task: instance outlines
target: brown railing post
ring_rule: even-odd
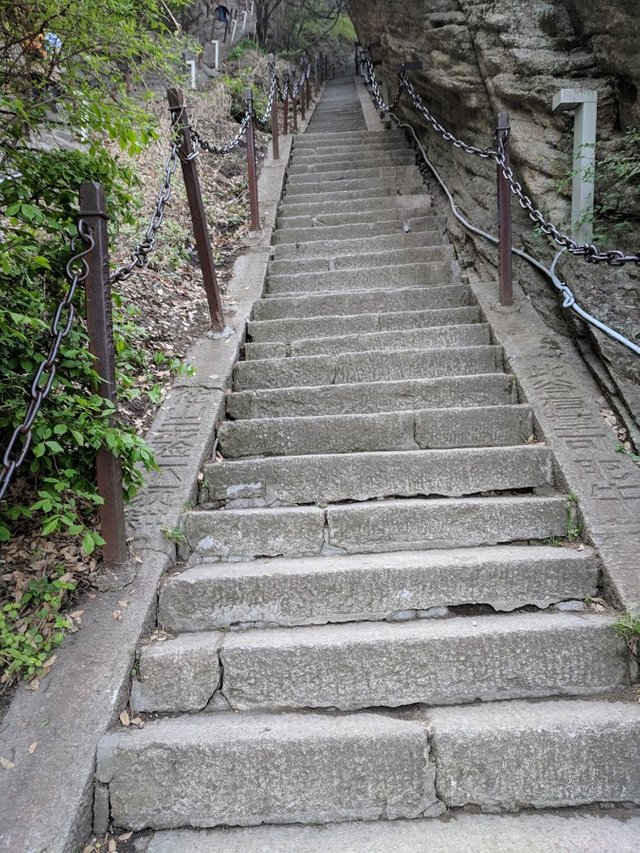
[[[304,121],[306,112],[306,88],[303,81],[301,86],[300,97],[300,108],[301,120]]]
[[[273,160],[279,160],[279,138],[278,115],[278,98],[277,87],[275,88],[273,101],[271,118],[272,136],[272,142]],[[269,62],[273,73],[275,76],[275,58],[274,54],[269,54]]]
[[[310,104],[312,96],[310,77],[310,72],[305,82],[306,91],[306,95],[307,107]],[[307,66],[307,70],[309,73],[311,67],[309,63]]]
[[[222,331],[225,326],[223,310],[212,251],[195,159],[188,118],[184,104],[184,94],[177,88],[171,88],[166,90],[173,123],[179,123],[181,138],[179,152],[182,170],[193,227],[198,256],[203,278],[203,283],[208,303],[212,326],[215,331]]]
[[[317,57],[314,62],[314,77],[315,93],[317,98],[320,88],[320,77],[319,64],[319,60]]]
[[[289,110],[289,101],[288,96],[284,98],[283,109],[283,134],[288,135]]]
[[[248,169],[248,180],[250,200],[251,220],[250,231],[258,231],[260,228],[260,222],[258,202],[257,176],[255,146],[255,138],[253,112],[253,97],[251,88],[247,87],[244,91],[246,105],[249,115],[249,119],[246,130],[247,157]]]
[[[294,97],[292,100],[292,128],[293,132],[297,132],[298,130],[297,116],[298,100]]]
[[[509,306],[513,304],[512,264],[512,228],[511,205],[511,190],[499,163],[497,169],[497,189],[499,228],[499,277],[500,301],[502,305]],[[508,141],[510,127],[508,113],[500,112],[497,117],[497,138],[503,142],[505,157],[505,164],[508,168],[510,164]]]
[[[101,379],[96,390],[102,398],[110,401],[115,409],[117,402],[115,379],[115,351],[114,346],[108,248],[107,219],[104,190],[100,184],[93,182],[81,184],[79,217],[87,223],[94,240],[94,246],[87,258],[88,270],[86,281],[86,307],[89,348],[95,360],[94,367]],[[101,533],[104,540],[103,557],[105,566],[115,568],[125,565],[128,561],[121,466],[118,458],[108,448],[100,448],[96,457],[97,490],[104,502],[99,509]]]

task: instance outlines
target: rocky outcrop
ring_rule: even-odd
[[[427,104],[447,129],[480,147],[492,144],[496,113],[505,109],[510,114],[512,157],[519,179],[538,207],[562,227],[569,227],[569,175],[572,164],[572,116],[551,112],[552,95],[563,86],[598,90],[598,157],[617,149],[623,130],[640,122],[640,55],[637,50],[638,25],[636,0],[611,0],[605,6],[592,0],[557,0],[553,2],[465,0],[348,0],[347,4],[361,42],[379,41],[380,75],[387,77],[392,93],[395,88],[394,64],[409,59],[421,59],[424,69],[410,75]],[[632,339],[640,340],[640,277],[636,268],[613,269],[600,265],[594,268],[577,259],[564,259],[560,268],[582,304],[605,322],[610,323]],[[454,194],[459,206],[479,225],[495,231],[495,170],[491,164],[455,150],[420,122],[405,95],[397,112],[419,129],[429,152]],[[519,261],[513,270],[549,324],[593,341],[616,380],[616,388],[606,376],[614,395],[624,388],[628,403],[640,421],[639,359],[598,332],[594,334],[563,314],[547,280]],[[544,238],[533,230],[527,216],[514,208],[514,240],[548,262],[555,254]],[[637,249],[640,242],[640,216],[638,210],[638,184],[630,189],[622,183],[619,188],[622,208],[628,213],[631,229],[622,248]],[[469,258],[479,265],[495,265],[495,251],[486,243],[460,235]]]

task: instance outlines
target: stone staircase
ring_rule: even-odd
[[[598,560],[590,548],[568,540],[576,506],[562,488],[530,407],[518,397],[517,386],[462,274],[409,151],[399,133],[367,132],[352,81],[330,83],[305,134],[296,138],[264,296],[253,308],[243,360],[236,364],[215,460],[205,466],[201,505],[185,514],[186,562],[160,589],[158,625],[169,634],[142,647],[131,696],[132,711],[151,715],[142,729],[116,729],[101,741],[97,762],[96,803],[116,827],[133,830],[432,818],[453,809],[454,822],[426,821],[451,837],[439,850],[463,850],[480,829],[455,810],[471,805],[487,812],[640,802],[640,707],[628,698],[635,675],[624,643],[613,630],[611,617],[590,611],[582,602],[598,592]],[[224,830],[156,833],[149,851],[302,849],[301,835],[277,843],[263,828],[226,844]],[[352,835],[305,835],[309,850],[371,850],[369,824],[350,824]],[[418,823],[394,823],[399,849],[423,849],[414,832]]]

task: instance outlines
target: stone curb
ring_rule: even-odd
[[[196,368],[195,376],[178,379],[157,414],[147,437],[161,468],[147,477],[144,489],[129,508],[126,519],[140,563],[120,576],[106,575],[104,590],[77,603],[76,608],[83,610],[81,630],[65,642],[53,671],[34,692],[21,685],[0,725],[0,755],[16,765],[12,770],[0,769],[0,849],[18,853],[75,853],[82,848],[92,830],[93,782],[97,744],[128,702],[130,677],[140,639],[155,626],[158,582],[175,557],[175,544],[165,539],[159,528],[175,529],[186,503],[195,499],[199,469],[213,446],[216,420],[221,417],[227,380],[236,359],[253,302],[260,297],[264,285],[272,235],[292,144],[292,135],[280,137],[280,159],[273,162],[270,146],[258,182],[263,232],[246,240],[248,251],[236,260],[227,296],[234,306],[226,315],[229,326],[225,336],[200,338],[190,349],[186,359]],[[301,128],[308,126],[316,101]],[[28,749],[34,742],[38,744],[32,755]]]

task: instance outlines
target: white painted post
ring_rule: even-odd
[[[250,7],[250,13],[253,17],[254,9],[254,0],[251,0]]]
[[[231,39],[231,41],[232,45],[235,40],[236,33],[237,27],[237,18],[233,20],[233,25]]]
[[[593,236],[592,216],[594,201],[594,182],[597,106],[597,90],[562,89],[553,97],[552,110],[575,110],[574,123],[573,167],[574,173],[572,188],[571,230],[573,239],[580,244],[592,242]]]
[[[211,44],[212,43],[215,47],[214,62],[214,67],[217,71],[219,67],[219,40],[212,40]]]
[[[246,10],[243,11],[243,15],[242,32],[244,33],[246,29],[247,18],[247,14],[248,14]]]
[[[190,67],[191,88],[195,90],[196,88],[196,61],[192,59],[186,61],[186,65]]]

